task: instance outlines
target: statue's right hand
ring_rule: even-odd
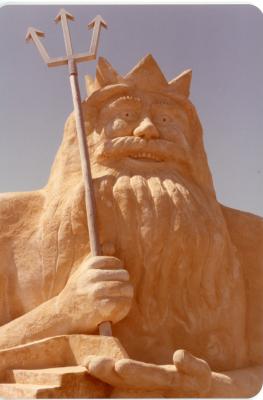
[[[108,321],[115,323],[124,318],[130,310],[133,296],[133,288],[129,280],[129,276],[128,271],[124,269],[121,261],[117,258],[109,256],[94,256],[86,259],[81,265],[70,277],[65,287],[57,297],[57,312],[62,315],[69,325],[67,330],[71,333],[90,333],[94,331],[101,322]]]

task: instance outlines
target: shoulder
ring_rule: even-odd
[[[243,272],[246,290],[247,300],[247,326],[248,338],[251,362],[258,363],[263,363],[263,218],[250,213],[237,210],[221,206],[232,242],[236,248]]]
[[[45,196],[41,190],[33,192],[11,193],[0,193],[0,238],[6,238],[17,232],[18,226],[23,227],[26,222],[30,223],[30,220],[34,219],[35,215],[41,211],[43,206]]]
[[[253,251],[255,249],[256,253],[260,252],[263,256],[263,218],[259,216],[246,212],[234,209],[221,205],[221,208],[227,224],[229,232],[234,243],[239,251],[241,251],[244,256],[247,254],[250,258],[250,256],[256,256]]]
[[[38,224],[39,214],[43,208],[45,195],[41,191],[37,192],[13,193],[0,194],[0,326],[24,313],[24,304],[32,298],[32,292],[26,291],[27,295],[23,297],[23,291],[20,285],[22,281],[25,287],[27,282],[35,274],[31,272],[36,268],[37,257],[32,256],[33,253],[39,254],[35,250],[35,245],[32,238]],[[38,288],[37,284],[31,287]]]

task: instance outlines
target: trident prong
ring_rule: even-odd
[[[88,29],[93,29],[91,41],[89,51],[88,53],[81,53],[73,54],[71,39],[70,33],[68,25],[68,20],[75,20],[74,16],[68,12],[64,9],[61,9],[55,19],[56,23],[62,22],[62,27],[67,57],[50,58],[44,46],[38,37],[43,37],[45,36],[44,32],[32,27],[28,28],[26,36],[26,41],[33,40],[44,62],[50,67],[55,67],[68,64],[69,60],[73,59],[76,63],[90,61],[96,59],[100,33],[102,27],[107,28],[107,24],[99,14],[88,24]]]
[[[103,27],[107,29],[107,25],[100,15],[98,15],[88,24],[88,28],[91,29],[93,28],[93,32],[92,36],[91,43],[89,51],[89,54],[94,54],[95,58],[96,58],[97,49],[98,45],[99,38],[101,27]]]
[[[63,33],[66,50],[66,53],[68,57],[71,57],[73,53],[72,48],[71,38],[70,34],[67,20],[74,20],[74,17],[64,9],[61,9],[57,16],[56,15],[55,21],[56,23],[61,22],[62,26]]]
[[[44,37],[45,35],[45,33],[35,28],[31,27],[29,27],[26,36],[26,41],[28,41],[28,42],[32,39],[37,47],[40,54],[45,63],[48,63],[49,61],[49,57],[47,52],[45,48],[41,42],[39,38],[40,37]]]
[[[29,28],[26,37],[27,42],[32,39],[45,63],[50,67],[54,67],[68,64],[69,69],[70,81],[75,117],[81,164],[85,193],[85,199],[86,211],[89,235],[91,255],[96,256],[101,255],[101,252],[96,223],[96,218],[95,199],[91,173],[90,163],[85,131],[84,122],[81,104],[81,99],[78,78],[77,63],[96,59],[99,38],[101,27],[107,27],[106,23],[100,16],[96,16],[89,24],[88,27],[93,29],[89,52],[82,54],[73,54],[70,32],[68,25],[68,20],[74,20],[73,16],[62,8],[55,19],[55,22],[61,22],[65,44],[66,52],[66,57],[54,58],[50,58],[45,48],[38,37],[44,36],[44,33],[34,28]],[[100,334],[110,336],[112,335],[110,322],[102,322],[99,327]]]

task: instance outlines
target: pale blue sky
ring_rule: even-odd
[[[255,6],[237,5],[158,5],[132,6],[124,5],[81,5],[77,6],[65,5],[66,9],[76,17],[76,21],[70,24],[75,51],[88,51],[90,36],[86,25],[99,12],[108,23],[109,29],[102,32],[98,53],[107,58],[121,74],[127,72],[147,53],[152,53],[169,80],[186,68],[193,68],[193,77],[191,98],[198,110],[204,129],[205,144],[217,191],[218,199],[226,205],[263,215],[263,87],[262,83],[263,63],[263,15]],[[51,56],[64,56],[64,49],[61,28],[53,22],[61,6],[42,5],[32,6],[13,6],[0,7],[0,51],[1,55],[0,74],[0,192],[11,191],[25,191],[41,188],[46,183],[52,163],[62,137],[64,123],[72,108],[71,97],[66,67],[47,69],[33,44],[26,44],[24,39],[28,26],[34,26],[46,32],[46,37],[43,42]],[[96,62],[80,65],[80,80],[83,87],[85,74],[94,72]]]

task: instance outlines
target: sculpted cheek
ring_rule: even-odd
[[[130,135],[132,132],[132,130],[130,126],[127,122],[122,119],[119,118],[112,121],[107,125],[106,134],[107,136],[112,137],[123,136]]]
[[[188,147],[188,143],[186,137],[186,130],[182,128],[178,125],[171,125],[173,126],[162,127],[161,131],[160,129],[162,136],[162,138],[180,144],[184,147]]]

